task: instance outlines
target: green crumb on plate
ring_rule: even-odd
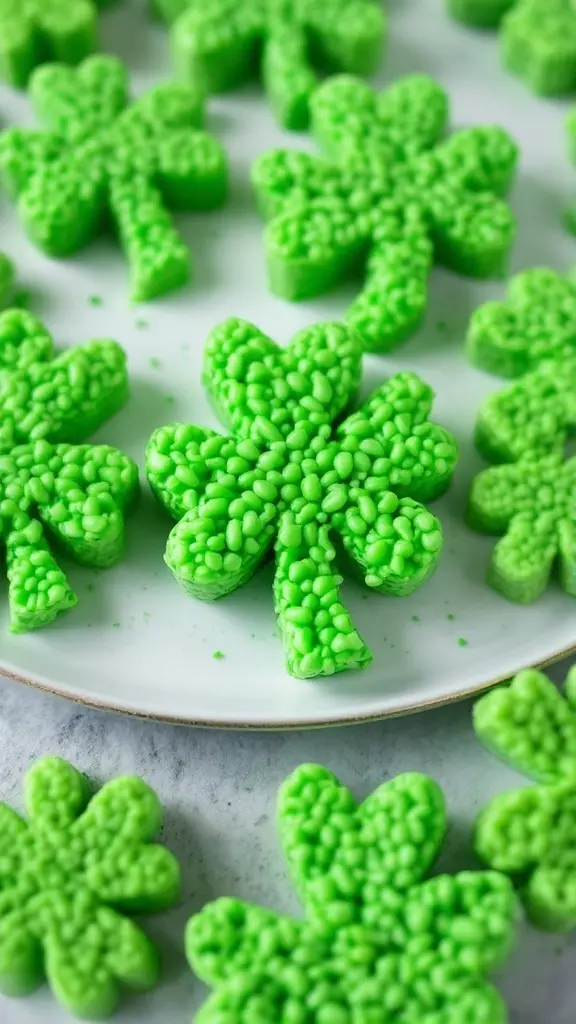
[[[112,623],[113,628],[119,628],[121,627],[121,623],[118,621],[116,621]]]
[[[95,307],[103,306],[104,302],[103,298],[98,295],[93,295],[89,297],[89,304]]]
[[[416,615],[414,615],[411,617],[413,622],[418,623],[420,622],[420,617]]]
[[[455,621],[456,617],[454,613],[448,613],[446,617],[448,621]]]
[[[225,654],[222,651],[218,650],[214,652],[213,651],[212,658],[215,660],[221,660],[225,658]]]
[[[135,325],[137,329],[144,329],[148,328],[149,324],[146,320],[142,319],[138,319],[135,321]]]
[[[151,357],[149,361],[149,365],[151,369],[159,370],[161,367],[161,360],[157,357]]]
[[[460,637],[457,642],[460,647],[467,647],[468,645],[468,641],[466,638]]]

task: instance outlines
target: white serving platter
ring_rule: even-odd
[[[270,565],[241,591],[211,606],[193,601],[178,588],[161,558],[171,523],[155,505],[144,482],[142,506],[129,522],[126,558],[114,569],[98,576],[70,565],[69,574],[81,600],[78,606],[48,629],[20,637],[7,633],[7,601],[0,602],[0,672],[82,702],[142,716],[203,725],[284,728],[351,722],[427,708],[477,691],[525,666],[555,659],[576,647],[576,604],[555,586],[530,608],[511,606],[486,586],[485,571],[493,540],[471,533],[462,518],[470,480],[482,465],[470,442],[478,402],[502,383],[468,366],[462,350],[467,317],[478,302],[503,295],[504,282],[476,284],[436,270],[432,276],[430,312],[422,331],[388,358],[366,357],[364,391],[403,367],[419,372],[438,391],[434,417],[455,433],[461,445],[461,461],[451,490],[434,508],[442,519],[447,543],[439,572],[419,593],[407,599],[383,598],[346,581],[343,595],[375,656],[370,669],[310,683],[288,677],[273,615]],[[146,441],[156,426],[176,419],[218,427],[199,381],[203,344],[211,327],[231,314],[252,320],[281,343],[310,322],[341,317],[354,291],[347,286],[318,301],[292,306],[271,296],[266,287],[261,229],[248,184],[249,163],[264,148],[279,144],[314,149],[309,139],[280,132],[257,88],[210,101],[210,128],[226,143],[234,174],[230,206],[216,214],[186,217],[180,222],[195,258],[195,281],[186,292],[145,307],[130,307],[123,257],[112,242],[101,241],[70,262],[49,262],[26,242],[7,199],[0,198],[1,247],[16,260],[22,284],[33,292],[32,310],[44,319],[62,347],[97,337],[113,337],[127,349],[133,396],[125,409],[96,438],[123,448],[142,465]],[[452,97],[454,126],[493,122],[509,128],[523,149],[513,203],[520,222],[511,270],[541,264],[566,269],[576,254],[576,241],[562,229],[561,211],[576,189],[576,173],[565,156],[563,124],[567,104],[538,101],[499,68],[496,38],[450,25],[439,0],[405,0],[390,5],[391,32],[388,56],[378,86],[403,73],[423,70],[441,79]],[[122,5],[104,16],[105,47],[128,60],[137,92],[170,74],[166,32],[136,8]],[[0,115],[5,125],[33,122],[26,97],[1,88]],[[94,294],[103,298],[101,307],[89,303]]]

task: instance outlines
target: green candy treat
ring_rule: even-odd
[[[547,454],[530,449],[513,464],[492,467],[479,473],[473,481],[468,504],[468,521],[473,528],[489,534],[505,534],[494,548],[488,574],[489,584],[511,601],[527,604],[537,599],[547,587],[553,570],[557,570],[561,586],[568,595],[576,596],[576,457],[565,461],[560,453]]]
[[[134,462],[123,453],[106,445],[76,445],[122,408],[129,394],[125,352],[113,341],[94,341],[55,355],[53,341],[43,324],[25,310],[10,310],[0,314],[0,547],[6,550],[12,632],[22,632],[45,625],[78,602],[45,539],[45,530],[79,563],[98,568],[108,568],[120,558],[123,548],[125,511],[134,503],[138,490],[138,471]]]
[[[513,277],[509,282],[507,302],[487,302],[476,309],[471,318],[466,341],[467,353],[472,363],[480,368],[504,377],[516,377],[536,368],[544,360],[573,356],[576,352],[576,285],[573,280],[549,268],[531,268]]]
[[[13,296],[15,280],[15,270],[14,265],[7,255],[0,251],[0,309],[5,308],[10,302]]]
[[[92,56],[75,69],[52,63],[35,71],[30,84],[33,104],[47,131],[14,128],[0,134],[0,181],[17,204],[23,227],[34,244],[51,257],[64,258],[84,247],[112,218],[130,269],[133,300],[147,301],[183,286],[190,278],[190,252],[173,224],[169,210],[212,210],[224,202],[227,186],[226,158],[218,141],[200,129],[203,116],[203,97],[198,89],[170,82],[156,86],[135,103],[128,105],[126,68],[112,56]]]
[[[156,10],[171,26],[172,48],[177,69],[183,80],[202,85],[211,94],[233,89],[250,79],[258,67],[263,85],[277,120],[286,128],[303,131],[308,125],[310,100],[318,86],[318,71],[337,72],[368,75],[376,71],[386,34],[387,24],[380,3],[374,0],[227,0],[154,0]]]
[[[98,47],[98,10],[110,4],[114,0],[0,0],[0,76],[10,84],[17,87],[25,88],[32,73],[37,66],[47,61],[56,61],[75,66]]]
[[[564,696],[543,673],[532,669],[519,673],[509,686],[497,688],[476,702],[473,719],[475,732],[483,744],[540,785],[510,791],[496,797],[481,811],[476,826],[475,847],[482,860],[496,870],[509,874],[518,884],[530,918],[541,929],[564,932],[576,927],[576,672],[574,666],[567,675]]]
[[[567,357],[541,362],[537,369],[489,396],[481,405],[476,421],[475,440],[478,450],[489,461],[494,463],[513,462],[532,451],[561,451],[569,436],[576,427],[576,351]]]
[[[346,316],[368,351],[389,352],[418,328],[425,314],[429,276],[434,259],[460,274],[482,278],[501,273],[516,230],[511,208],[500,198],[512,183],[518,150],[506,131],[496,127],[478,127],[458,132],[442,142],[448,116],[448,98],[439,83],[422,75],[403,78],[379,95],[359,80],[342,75],[324,82],[311,99],[311,127],[328,160],[293,150],[275,149],[263,153],[252,167],[252,181],[262,215],[269,221],[264,237],[269,281],[272,292],[294,302],[324,293],[342,279],[357,274],[359,265],[364,267],[365,285]]]
[[[545,354],[546,346],[542,340],[530,349],[537,369],[487,398],[481,406],[476,420],[475,441],[480,453],[491,462],[506,464],[493,466],[479,473],[473,481],[468,500],[468,520],[472,528],[488,534],[503,535],[494,548],[488,572],[489,584],[511,601],[528,604],[537,599],[546,588],[555,568],[565,593],[576,596],[576,458],[564,460],[562,448],[576,421],[576,351],[564,356],[559,344],[555,359],[544,359],[539,365],[535,353]],[[480,350],[491,353],[491,363],[498,361],[493,354],[500,343],[506,349],[506,340],[513,334],[486,331]],[[531,329],[518,336],[518,346],[542,336],[539,317],[535,317]],[[529,280],[532,272],[519,276]]]
[[[446,814],[442,791],[430,778],[415,773],[400,775],[380,786],[360,806],[332,774],[321,765],[309,764],[298,767],[281,787],[278,802],[278,829],[290,873],[305,908],[305,920],[296,920],[229,897],[216,900],[190,919],[186,932],[186,949],[191,968],[214,992],[196,1016],[197,1024],[240,1024],[306,1022],[313,1024],[346,1024],[353,1021],[383,1024],[507,1024],[508,1014],[501,996],[485,979],[485,975],[504,961],[513,943],[518,904],[510,881],[496,872],[464,872],[422,880],[431,867],[445,836]]]
[[[383,383],[356,412],[341,420],[361,381],[361,344],[359,337],[340,323],[319,324],[299,332],[284,351],[250,323],[229,318],[213,330],[205,351],[204,381],[220,418],[231,428],[232,436],[222,436],[199,426],[174,423],[156,430],[147,447],[146,473],[153,491],[178,523],[170,534],[164,559],[179,583],[194,597],[211,601],[231,592],[250,579],[275,545],[274,601],[290,674],[305,679],[365,666],[372,659],[338,593],[343,579],[335,565],[358,576],[367,586],[384,594],[407,595],[421,586],[437,567],[443,543],[440,523],[421,503],[434,499],[448,487],[457,459],[457,443],[445,429],[429,421],[434,392],[412,372],[400,373]]]
[[[562,96],[576,89],[576,12],[572,0],[446,0],[449,14],[463,23],[480,28],[500,28],[500,49],[504,66],[523,80],[534,93],[544,96]]]
[[[515,0],[446,0],[448,12],[452,18],[469,26],[485,29],[498,27],[504,15],[513,7]]]
[[[25,779],[25,800],[29,818],[28,823],[8,805],[0,802],[0,992],[9,997],[27,996],[46,979],[56,999],[76,1017],[87,1020],[106,1019],[115,1009],[122,989],[148,991],[159,978],[159,954],[153,942],[127,915],[154,912],[170,907],[179,896],[180,868],[170,851],[151,841],[161,828],[162,808],[154,792],[140,778],[128,776],[114,779],[93,796],[87,778],[60,757],[44,757],[30,768]]]

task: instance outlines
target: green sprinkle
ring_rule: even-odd
[[[212,658],[215,660],[221,660],[225,658],[225,654],[222,651],[218,650],[214,652],[213,651]]]
[[[296,769],[284,782],[278,796],[276,818],[288,869],[304,908],[304,921],[233,898],[218,898],[192,917],[186,926],[186,954],[193,971],[215,991],[199,1012],[202,1020],[224,1020],[222,1009],[230,1021],[315,1021],[330,1024],[359,1021],[359,1005],[365,1021],[411,1021],[438,1020],[504,1022],[506,1013],[502,998],[484,976],[501,965],[513,946],[518,916],[517,900],[511,880],[493,871],[444,874],[425,880],[444,842],[447,823],[444,797],[438,785],[424,774],[402,774],[381,785],[360,805],[335,776],[319,764],[305,764]],[[442,969],[431,987],[430,962],[440,941],[443,950]]]
[[[460,647],[467,647],[468,645],[468,640],[462,637],[460,637],[457,642]]]

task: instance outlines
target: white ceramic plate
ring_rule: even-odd
[[[461,348],[468,315],[478,302],[503,294],[500,283],[477,285],[437,271],[432,277],[430,314],[423,330],[389,358],[368,357],[365,362],[365,391],[401,367],[417,371],[438,391],[435,417],[456,434],[461,444],[461,462],[451,492],[435,506],[445,528],[446,546],[441,567],[432,581],[410,599],[383,598],[347,582],[344,597],[375,655],[370,669],[318,682],[300,682],[287,676],[273,615],[270,566],[241,591],[212,606],[193,601],[179,589],[161,560],[170,524],[145,490],[142,506],[129,524],[127,558],[114,570],[95,576],[71,565],[70,574],[81,604],[47,630],[15,638],[6,633],[6,601],[0,608],[0,671],[64,695],[103,707],[175,721],[223,725],[282,727],[345,722],[425,708],[478,690],[524,666],[552,659],[576,645],[576,604],[554,587],[532,608],[511,606],[486,587],[484,573],[493,541],[470,532],[462,520],[470,480],[481,464],[470,443],[477,402],[502,383],[467,366]],[[249,318],[282,343],[307,323],[341,316],[353,292],[347,287],[317,302],[296,306],[274,299],[266,289],[261,231],[247,182],[251,159],[270,145],[313,146],[306,138],[281,135],[256,89],[211,102],[211,127],[226,143],[233,167],[233,203],[221,213],[185,218],[182,224],[196,261],[196,279],[189,291],[145,308],[130,309],[123,260],[113,244],[100,243],[67,264],[47,261],[26,243],[7,201],[3,201],[1,245],[16,259],[23,281],[34,293],[33,311],[44,317],[59,344],[69,345],[104,335],[121,341],[128,353],[133,395],[127,408],[103,429],[97,438],[125,449],[142,464],[145,443],[156,425],[176,419],[217,426],[199,382],[203,342],[214,324],[230,314]],[[544,263],[566,268],[576,252],[575,242],[561,229],[560,214],[576,178],[564,155],[563,104],[539,102],[499,69],[495,38],[450,26],[439,0],[405,0],[392,6],[390,51],[380,85],[400,74],[423,70],[440,78],[452,95],[454,125],[497,121],[513,132],[522,147],[523,159],[513,202],[521,222],[512,269]],[[170,72],[164,29],[125,7],[105,16],[107,47],[128,59],[139,91]],[[0,92],[0,112],[7,123],[32,121],[26,100],[5,89]],[[104,297],[101,308],[89,304],[91,294]],[[140,317],[149,322],[146,330],[135,326]]]

